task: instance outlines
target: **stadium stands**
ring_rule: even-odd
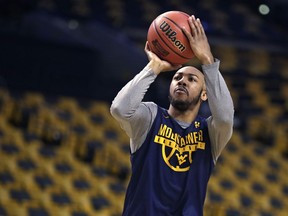
[[[21,215],[55,215],[60,211],[66,215],[120,215],[130,168],[129,161],[128,139],[109,114],[109,103],[102,101],[91,101],[82,106],[81,101],[75,98],[59,97],[52,100],[39,93],[28,92],[15,96],[6,89],[1,89],[1,149],[0,153],[2,159],[0,176],[1,192],[1,211],[11,215],[21,213]],[[220,159],[210,182],[206,204],[206,214],[211,216],[213,212],[219,212],[219,215],[257,215],[272,214],[283,215],[286,211],[285,203],[288,199],[287,189],[288,171],[287,159],[282,156],[283,148],[275,139],[269,143],[265,140],[259,140],[258,133],[263,133],[263,124],[261,116],[267,111],[269,103],[259,103],[255,100],[249,99],[249,106],[246,111],[253,110],[253,106],[259,107],[265,111],[258,113],[253,112],[246,122],[247,128],[243,131],[236,128],[232,138]],[[264,94],[265,88],[261,79],[248,82],[234,86],[229,71],[228,78],[228,83],[239,104],[248,99],[239,95],[239,87],[253,97],[260,97]],[[273,119],[267,123],[272,124],[279,119],[275,114]],[[285,140],[285,133],[277,133],[272,136],[280,136]],[[271,100],[272,95],[267,94],[267,101]]]

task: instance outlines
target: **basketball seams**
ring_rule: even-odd
[[[170,21],[176,26],[178,27],[178,30],[179,28],[182,32],[182,28],[174,21],[170,18],[166,16],[161,16],[163,17]],[[188,20],[188,16],[187,19]],[[184,15],[184,14],[183,13],[183,15]],[[187,22],[188,22],[189,21],[187,21]],[[186,37],[186,36],[185,35],[185,37]]]

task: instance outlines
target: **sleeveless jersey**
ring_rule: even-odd
[[[203,209],[208,181],[214,166],[206,120],[198,115],[188,128],[184,129],[171,117],[165,109],[158,107],[158,111],[152,126],[143,144],[136,152],[131,155],[132,175],[127,190],[124,206],[123,215],[126,216],[199,216],[203,215]]]

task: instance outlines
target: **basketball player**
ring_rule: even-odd
[[[111,113],[130,137],[132,173],[126,194],[123,213],[126,216],[202,216],[208,180],[221,152],[231,137],[234,111],[232,99],[224,80],[219,71],[219,60],[214,58],[211,52],[210,47],[200,20],[192,16],[188,19],[191,31],[183,30],[190,42],[191,47],[195,55],[202,63],[202,72],[194,67],[190,66],[183,67],[173,66],[169,63],[161,60],[149,50],[147,43],[145,49],[149,62],[142,71],[138,74],[127,84],[121,90],[115,98],[111,106]],[[153,102],[142,102],[143,98],[150,85],[161,72],[178,69],[171,82],[169,95],[170,105],[167,111]],[[208,99],[212,115],[206,119],[198,115],[201,103]]]

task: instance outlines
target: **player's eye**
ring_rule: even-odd
[[[190,82],[196,82],[197,80],[193,77],[189,77],[188,80]]]
[[[174,80],[178,80],[177,81],[181,80],[182,76],[180,75],[176,75],[174,78]]]

